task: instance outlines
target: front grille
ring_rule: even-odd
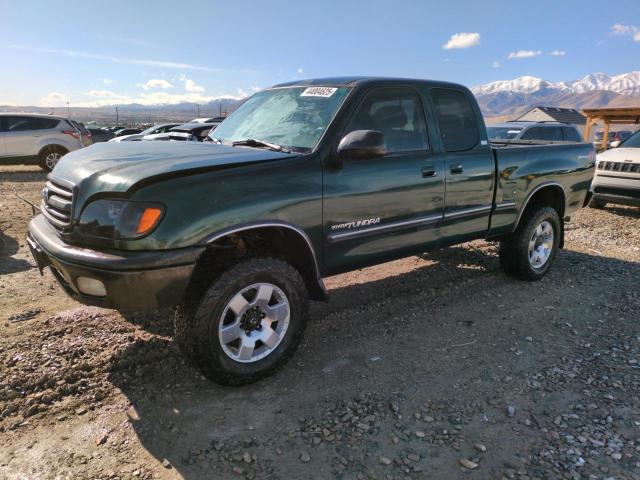
[[[48,180],[42,192],[43,196],[41,207],[42,212],[49,222],[57,229],[61,231],[67,229],[71,226],[73,201],[73,186],[70,184],[64,184],[60,181]]]
[[[619,162],[607,161],[600,161],[598,164],[598,169],[601,170],[628,173],[640,173],[640,163]]]

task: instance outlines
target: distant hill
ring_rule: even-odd
[[[551,82],[537,77],[525,76],[511,80],[497,81],[471,88],[478,101],[485,117],[498,121],[513,118],[525,112],[535,106],[544,106],[563,107],[581,109],[588,108],[640,106],[640,72],[637,71],[615,76],[609,76],[603,73],[596,73],[588,75],[581,79],[567,82]]]
[[[133,104],[117,105],[119,121],[121,124],[139,122],[185,121],[198,117],[198,105],[194,103],[179,103],[181,104],[147,105]],[[114,123],[116,118],[116,105],[111,106],[93,107],[70,107],[71,118],[82,122],[95,121],[99,123]],[[211,117],[220,115],[220,112],[233,112],[244,100],[221,98],[199,106],[199,117]],[[68,112],[66,107],[4,106],[0,106],[0,112],[50,113],[67,117]]]

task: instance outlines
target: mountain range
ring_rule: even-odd
[[[514,118],[535,106],[563,107],[581,109],[587,108],[640,106],[640,70],[619,75],[612,76],[602,73],[592,73],[578,80],[562,82],[553,82],[532,76],[524,76],[511,80],[496,81],[471,88],[484,114],[490,121],[500,121]],[[199,106],[193,103],[184,103],[169,105],[143,105],[137,104],[117,105],[120,123],[139,121],[157,122],[162,121],[185,121],[195,117],[217,116],[222,112],[235,110],[243,100],[238,100],[224,97]],[[82,121],[96,120],[100,122],[115,122],[115,106],[104,106],[100,107],[70,107],[72,118]],[[27,106],[14,107],[8,106],[0,106],[0,111],[13,111],[51,113],[67,116],[67,108],[58,108]]]
[[[553,82],[531,76],[524,76],[511,80],[496,81],[471,88],[476,97],[485,116],[494,120],[512,118],[535,106],[549,106],[581,109],[586,108],[640,106],[640,70],[619,75],[612,76],[602,73],[592,73],[578,80],[562,82]]]

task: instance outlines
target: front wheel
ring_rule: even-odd
[[[250,383],[273,373],[294,353],[308,320],[308,297],[305,284],[299,272],[286,262],[272,258],[252,258],[237,264],[216,279],[197,304],[184,304],[177,307],[175,319],[175,337],[182,350],[207,377],[218,383],[229,385],[237,385]]]
[[[542,206],[529,210],[514,233],[502,239],[500,243],[500,261],[503,268],[506,273],[518,279],[530,281],[540,280],[549,270],[558,251],[562,229],[560,218],[556,210],[550,207]]]

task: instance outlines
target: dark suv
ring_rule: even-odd
[[[575,125],[551,122],[523,122],[514,121],[510,122],[488,125],[487,130],[490,141],[521,141],[568,142],[582,142],[582,137]]]

